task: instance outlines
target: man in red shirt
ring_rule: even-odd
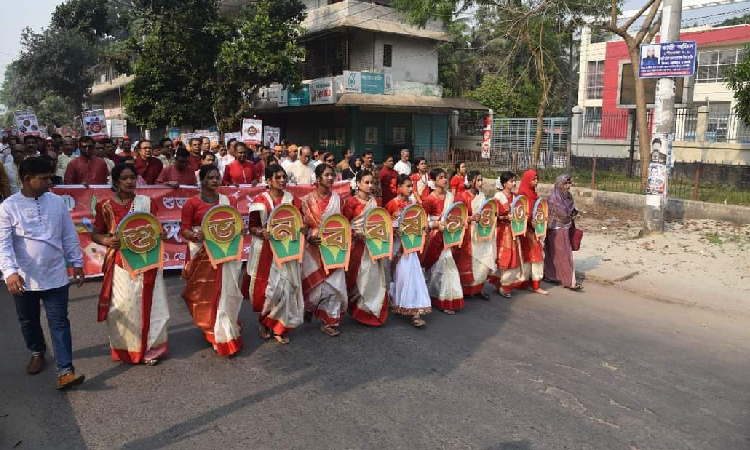
[[[397,186],[398,173],[394,169],[394,156],[387,156],[383,164],[383,168],[379,172],[378,176],[382,192],[382,200],[383,204],[387,204],[392,199],[398,195]]]
[[[152,156],[152,144],[150,140],[146,139],[139,140],[136,153],[135,164],[137,175],[141,176],[146,183],[150,185],[155,184],[157,179],[163,168],[162,162],[157,158]]]
[[[247,147],[244,143],[238,142],[235,148],[235,154],[236,160],[227,166],[224,173],[222,184],[226,186],[230,185],[253,184],[256,182],[254,165],[247,157],[249,151]]]
[[[84,186],[93,185],[106,185],[109,174],[109,171],[106,162],[93,154],[94,148],[94,142],[92,138],[88,136],[80,137],[79,148],[81,153],[80,157],[73,159],[67,166],[64,177],[64,184],[83,184]]]
[[[189,140],[189,145],[188,149],[190,152],[190,157],[189,162],[190,166],[193,171],[199,170],[201,166],[201,139],[194,137]]]
[[[194,170],[190,170],[189,163],[190,154],[184,147],[177,150],[174,164],[164,168],[158,177],[156,183],[160,184],[162,183],[173,188],[177,188],[181,185],[198,185]]]

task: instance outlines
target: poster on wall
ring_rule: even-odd
[[[14,113],[16,125],[19,133],[22,137],[27,135],[40,136],[39,126],[37,118],[33,111],[29,109],[30,110],[18,110]]]
[[[393,144],[405,144],[406,138],[406,128],[404,127],[394,127],[393,130]]]
[[[84,135],[96,139],[100,139],[108,136],[107,131],[107,126],[103,108],[96,110],[88,110],[82,112]]]
[[[377,144],[378,142],[378,127],[366,127],[365,130],[365,144]]]
[[[280,128],[276,127],[264,126],[263,138],[264,145],[272,148],[280,142]]]
[[[326,78],[316,79],[310,83],[310,105],[317,105],[334,104],[336,101],[336,92],[334,80],[331,76]]]
[[[697,45],[696,41],[680,41],[678,42],[663,43],[641,44],[640,51],[639,78],[694,77]]]
[[[483,135],[481,147],[481,157],[484,159],[489,159],[491,155],[492,126],[493,120],[492,114],[488,114],[484,116],[484,122]]]
[[[670,145],[669,138],[668,134],[664,133],[653,133],[651,143],[651,163],[666,164],[667,162],[668,149]]]
[[[262,121],[257,119],[243,119],[242,134],[242,141],[247,145],[258,145],[262,143],[262,134],[263,128]]]
[[[649,166],[649,170],[647,186],[647,194],[652,195],[666,195],[667,191],[667,168],[666,164],[655,163],[651,162]]]

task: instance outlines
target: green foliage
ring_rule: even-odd
[[[483,78],[480,86],[466,94],[466,97],[477,101],[493,110],[495,117],[530,117],[535,115],[539,96],[532,82],[526,76],[514,84],[502,75],[490,74]]]
[[[304,59],[304,50],[297,45],[297,40],[302,32],[300,25],[305,16],[305,6],[297,0],[253,0],[246,4],[239,15],[229,26],[233,32],[222,45],[214,66],[218,75],[213,94],[213,105],[217,116],[221,118],[219,122],[220,128],[227,130],[239,124],[243,116],[247,115],[252,106],[251,99],[260,87],[276,82],[286,86],[297,87],[301,82],[301,63]]]
[[[97,0],[69,0],[56,7],[51,20],[51,27],[63,31],[76,33],[84,37],[92,44],[110,34],[113,30],[113,25],[109,18],[109,9],[107,1]]]
[[[736,101],[734,108],[736,114],[744,120],[745,124],[750,125],[750,46],[747,46],[744,57],[740,63],[733,67],[727,67],[724,72],[727,79],[727,85],[734,93],[734,97]]]
[[[71,124],[75,115],[80,114],[82,104],[93,80],[89,68],[95,63],[95,52],[85,38],[77,34],[66,32],[53,28],[37,33],[27,28],[23,33],[21,41],[22,49],[20,56],[6,68],[4,81],[0,90],[0,101],[7,105],[11,111],[25,107],[33,108],[41,123],[61,125]]]
[[[720,23],[718,26],[729,26],[746,24],[750,24],[750,14],[746,14],[741,16],[727,19]]]
[[[137,42],[137,54],[133,68],[134,80],[126,86],[123,103],[132,121],[146,128],[178,124],[202,125],[214,122],[212,111],[206,106],[211,103],[212,83],[216,76],[214,60],[223,38],[221,27],[216,26],[219,19],[216,0],[188,0],[180,2],[154,2],[157,8],[148,27],[152,30]],[[132,40],[130,46],[136,46]]]

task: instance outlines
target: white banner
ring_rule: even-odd
[[[97,110],[90,110],[82,112],[84,135],[95,139],[100,138],[107,137],[107,125],[103,109],[99,109]]]
[[[16,125],[19,133],[22,137],[27,135],[40,136],[39,126],[37,118],[35,114],[32,110],[18,110],[14,113]]]
[[[253,119],[243,119],[242,134],[242,140],[245,144],[250,145],[258,145],[262,143],[262,138],[263,126],[261,120]]]
[[[263,136],[264,140],[263,141],[265,146],[272,148],[280,142],[280,128],[267,126],[263,126]]]

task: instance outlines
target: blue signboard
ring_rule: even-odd
[[[292,107],[297,106],[305,106],[309,105],[310,101],[309,90],[309,86],[305,85],[299,91],[289,92],[288,97],[288,106]]]
[[[381,94],[381,95],[385,93],[385,77],[383,73],[363,72],[361,74],[361,93],[366,94]]]
[[[694,76],[696,59],[697,42],[693,41],[681,41],[677,42],[650,44],[641,44],[641,57],[639,71],[639,78],[659,78],[682,77]]]

